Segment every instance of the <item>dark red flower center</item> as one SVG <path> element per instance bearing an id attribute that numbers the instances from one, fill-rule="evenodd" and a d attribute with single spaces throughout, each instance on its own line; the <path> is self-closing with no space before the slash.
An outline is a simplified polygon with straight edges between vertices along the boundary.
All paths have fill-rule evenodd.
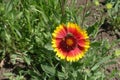
<path id="1" fill-rule="evenodd" d="M 68 52 L 72 50 L 76 47 L 77 43 L 77 42 L 76 38 L 72 35 L 71 34 L 67 34 L 65 38 L 62 39 L 59 45 L 59 47 L 63 50 L 61 51 Z"/>

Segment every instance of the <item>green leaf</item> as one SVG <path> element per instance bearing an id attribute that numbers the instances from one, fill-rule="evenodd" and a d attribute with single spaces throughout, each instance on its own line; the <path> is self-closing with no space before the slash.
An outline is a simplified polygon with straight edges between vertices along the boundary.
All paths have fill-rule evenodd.
<path id="1" fill-rule="evenodd" d="M 91 70 L 93 71 L 97 69 L 100 65 L 99 63 L 97 64 L 95 64 L 92 68 Z"/>
<path id="2" fill-rule="evenodd" d="M 85 17 L 88 17 L 90 15 L 90 11 L 87 11 L 85 15 Z"/>
<path id="3" fill-rule="evenodd" d="M 19 33 L 18 29 L 15 29 L 17 35 L 21 38 L 22 38 L 22 36 L 20 32 Z"/>
<path id="4" fill-rule="evenodd" d="M 24 56 L 24 59 L 27 64 L 30 65 L 30 63 L 31 59 L 27 56 Z"/>
<path id="5" fill-rule="evenodd" d="M 87 32 L 89 35 L 94 33 L 94 30 L 95 32 L 97 25 L 98 27 L 98 23 L 96 23 L 91 26 L 87 28 Z"/>
<path id="6" fill-rule="evenodd" d="M 53 49 L 50 43 L 47 43 L 45 46 L 46 49 L 49 50 L 53 50 Z"/>
<path id="7" fill-rule="evenodd" d="M 100 67 L 103 63 L 109 60 L 110 60 L 111 56 L 112 55 L 105 57 L 101 58 L 103 59 L 101 60 L 92 67 L 91 70 L 94 71 Z"/>
<path id="8" fill-rule="evenodd" d="M 30 70 L 29 69 L 28 74 L 31 75 L 32 79 L 30 80 L 37 80 L 41 79 L 41 75 L 36 72 L 37 71 Z"/>
<path id="9" fill-rule="evenodd" d="M 45 15 L 44 11 L 40 11 L 39 9 L 39 12 L 42 16 L 43 20 L 47 23 L 48 22 L 48 18 L 46 14 Z"/>
<path id="10" fill-rule="evenodd" d="M 12 0 L 8 1 L 5 8 L 6 8 L 6 14 L 7 14 L 11 11 L 13 7 L 13 3 Z"/>
<path id="11" fill-rule="evenodd" d="M 6 31 L 5 30 L 5 35 L 7 43 L 10 44 L 11 42 L 11 35 Z"/>
<path id="12" fill-rule="evenodd" d="M 23 12 L 20 12 L 20 13 L 16 15 L 16 19 L 20 19 L 23 15 Z"/>
<path id="13" fill-rule="evenodd" d="M 100 47 L 101 43 L 99 42 L 92 42 L 91 45 L 93 47 Z"/>
<path id="14" fill-rule="evenodd" d="M 43 71 L 51 75 L 55 75 L 55 71 L 56 72 L 54 67 L 49 66 L 41 64 L 41 67 Z"/>
<path id="15" fill-rule="evenodd" d="M 105 40 L 105 46 L 108 50 L 111 46 L 110 44 L 108 40 L 109 39 Z"/>
<path id="16" fill-rule="evenodd" d="M 58 75 L 59 79 L 64 79 L 65 77 L 65 73 L 59 72 L 58 70 Z"/>
<path id="17" fill-rule="evenodd" d="M 10 72 L 8 73 L 4 73 L 3 75 L 7 77 L 13 76 L 14 74 Z"/>
<path id="18" fill-rule="evenodd" d="M 17 55 L 15 54 L 13 54 L 9 57 L 11 58 L 11 62 L 14 64 L 16 64 Z"/>
<path id="19" fill-rule="evenodd" d="M 75 71 L 72 73 L 73 77 L 77 77 L 77 71 Z"/>

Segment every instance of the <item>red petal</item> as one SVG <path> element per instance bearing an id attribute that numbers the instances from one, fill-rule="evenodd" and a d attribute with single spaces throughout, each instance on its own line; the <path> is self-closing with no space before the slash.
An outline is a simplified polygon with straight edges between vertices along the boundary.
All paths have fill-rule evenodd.
<path id="1" fill-rule="evenodd" d="M 64 27 L 58 31 L 57 34 L 56 38 L 64 38 L 66 35 L 67 34 L 66 27 Z"/>
<path id="2" fill-rule="evenodd" d="M 78 41 L 78 45 L 84 47 L 85 45 L 86 40 L 85 39 L 81 39 L 79 40 Z"/>
<path id="3" fill-rule="evenodd" d="M 67 56 L 72 56 L 70 57 L 74 56 L 72 57 L 77 56 L 77 54 L 78 54 L 82 51 L 78 50 L 80 49 L 76 47 L 76 48 L 68 53 Z"/>

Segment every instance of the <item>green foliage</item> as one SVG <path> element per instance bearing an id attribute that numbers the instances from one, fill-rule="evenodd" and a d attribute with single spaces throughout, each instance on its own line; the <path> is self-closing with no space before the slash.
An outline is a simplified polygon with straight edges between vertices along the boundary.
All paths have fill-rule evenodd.
<path id="1" fill-rule="evenodd" d="M 84 21 L 86 16 L 87 18 L 90 14 L 90 12 L 89 11 L 85 11 L 83 15 L 81 11 L 84 11 L 85 6 L 83 5 L 79 7 L 75 6 L 77 0 L 72 1 L 69 5 L 67 1 L 68 0 L 14 0 L 2 0 L 4 1 L 0 1 L 0 61 L 5 58 L 6 58 L 6 54 L 10 56 L 10 62 L 15 66 L 17 62 L 24 63 L 25 63 L 27 69 L 18 69 L 18 73 L 17 74 L 11 73 L 5 73 L 5 76 L 9 77 L 10 80 L 26 80 L 26 75 L 30 75 L 29 80 L 106 80 L 107 76 L 104 72 L 105 72 L 105 68 L 109 62 L 109 60 L 113 59 L 113 58 L 112 54 L 108 54 L 111 49 L 113 46 L 106 40 L 105 39 L 100 41 L 95 40 L 95 37 L 96 38 L 99 31 L 100 25 L 101 25 L 103 21 L 95 22 L 90 26 L 89 27 L 83 26 L 82 27 L 87 30 L 88 33 L 90 37 L 94 39 L 94 40 L 91 40 L 91 47 L 87 53 L 86 53 L 85 57 L 77 62 L 71 63 L 61 60 L 57 57 L 56 57 L 52 47 L 51 46 L 52 33 L 56 26 L 62 23 L 67 23 L 68 21 L 73 22 L 75 22 L 80 25 L 85 25 Z M 110 16 L 110 20 L 113 20 L 113 24 L 116 26 L 119 25 L 120 17 L 117 15 L 113 17 L 111 13 Z M 115 6 L 113 10 L 118 11 L 118 7 L 120 2 L 119 1 L 115 3 Z M 120 50 L 115 51 L 115 55 L 119 55 Z M 86 7 L 89 5 L 87 2 Z"/>
<path id="2" fill-rule="evenodd" d="M 119 14 L 120 10 L 120 1 L 118 0 L 114 1 L 111 1 L 112 6 L 113 5 L 112 9 L 111 9 L 107 11 L 108 15 L 108 20 L 112 25 L 114 30 L 120 30 L 120 12 Z"/>

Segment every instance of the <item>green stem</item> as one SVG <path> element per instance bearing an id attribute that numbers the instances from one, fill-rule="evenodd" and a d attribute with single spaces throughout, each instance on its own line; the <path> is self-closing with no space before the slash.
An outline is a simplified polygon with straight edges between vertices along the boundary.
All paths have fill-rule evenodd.
<path id="1" fill-rule="evenodd" d="M 65 14 L 65 7 L 64 9 L 65 5 L 65 0 L 59 0 L 61 10 L 62 14 L 62 18 Z"/>
<path id="2" fill-rule="evenodd" d="M 85 18 L 85 15 L 87 7 L 88 0 L 85 0 L 85 7 L 83 11 L 83 15 L 82 19 L 81 26 L 83 26 Z"/>

